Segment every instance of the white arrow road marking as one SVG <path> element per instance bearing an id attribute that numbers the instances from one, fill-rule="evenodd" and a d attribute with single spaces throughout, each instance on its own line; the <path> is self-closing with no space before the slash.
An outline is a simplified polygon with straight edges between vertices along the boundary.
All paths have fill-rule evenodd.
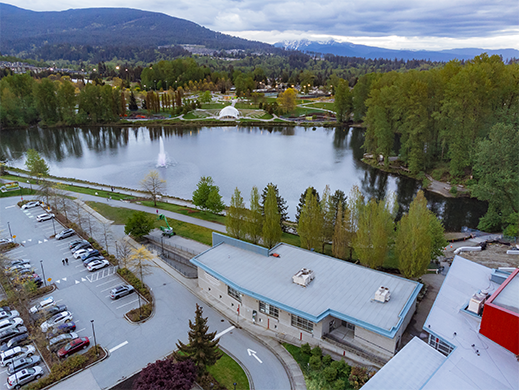
<path id="1" fill-rule="evenodd" d="M 75 284 L 79 284 L 80 282 L 81 281 L 75 280 Z"/>
<path id="2" fill-rule="evenodd" d="M 38 240 L 38 244 L 41 244 L 42 242 L 43 241 Z"/>
<path id="3" fill-rule="evenodd" d="M 127 343 L 128 345 L 128 341 L 126 341 L 114 347 L 109 350 L 109 353 L 111 353 L 120 348 L 126 345 Z"/>
<path id="4" fill-rule="evenodd" d="M 25 240 L 21 242 L 24 244 L 27 242 Z"/>
<path id="5" fill-rule="evenodd" d="M 84 278 L 81 278 L 82 283 L 83 282 L 88 281 Z"/>
<path id="6" fill-rule="evenodd" d="M 67 281 L 67 278 L 62 278 L 63 281 Z"/>
<path id="7" fill-rule="evenodd" d="M 60 280 L 57 280 L 54 282 L 59 283 L 60 283 Z"/>
<path id="8" fill-rule="evenodd" d="M 45 239 L 44 240 L 43 242 L 47 242 L 49 240 Z"/>
<path id="9" fill-rule="evenodd" d="M 262 362 L 256 355 L 256 351 L 250 350 L 252 349 L 247 349 L 248 355 L 250 356 L 252 355 L 259 363 L 263 363 Z"/>
<path id="10" fill-rule="evenodd" d="M 232 326 L 219 333 L 215 335 L 215 339 L 217 339 L 221 337 L 222 336 L 235 328 L 236 327 Z"/>
<path id="11" fill-rule="evenodd" d="M 32 239 L 28 239 L 27 241 L 32 242 Z"/>
<path id="12" fill-rule="evenodd" d="M 5 209 L 14 208 L 15 206 L 16 205 L 12 205 L 10 206 L 6 206 Z"/>

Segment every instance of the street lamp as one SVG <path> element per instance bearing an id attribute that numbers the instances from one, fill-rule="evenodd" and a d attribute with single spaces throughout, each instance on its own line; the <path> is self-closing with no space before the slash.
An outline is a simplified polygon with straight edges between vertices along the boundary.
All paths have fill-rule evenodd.
<path id="1" fill-rule="evenodd" d="M 54 232 L 54 235 L 56 235 L 56 231 L 55 226 L 54 217 L 50 219 L 52 219 L 52 220 Z"/>
<path id="2" fill-rule="evenodd" d="M 236 390 L 237 383 L 235 381 L 234 384 L 233 382 L 234 390 Z"/>
<path id="3" fill-rule="evenodd" d="M 13 238 L 10 226 L 10 224 L 11 223 L 7 222 L 8 227 L 11 239 Z"/>
<path id="4" fill-rule="evenodd" d="M 97 356 L 99 356 L 97 348 L 97 346 L 95 332 L 94 324 L 94 320 L 92 319 L 91 321 L 93 334 L 94 342 L 94 346 L 96 353 Z"/>
<path id="5" fill-rule="evenodd" d="M 46 282 L 44 270 L 43 264 L 43 260 L 40 260 L 41 267 L 42 271 L 43 280 L 44 282 L 44 286 L 46 286 Z"/>
<path id="6" fill-rule="evenodd" d="M 27 183 L 30 184 L 30 187 L 32 193 L 32 183 L 30 183 L 30 180 L 27 180 Z"/>

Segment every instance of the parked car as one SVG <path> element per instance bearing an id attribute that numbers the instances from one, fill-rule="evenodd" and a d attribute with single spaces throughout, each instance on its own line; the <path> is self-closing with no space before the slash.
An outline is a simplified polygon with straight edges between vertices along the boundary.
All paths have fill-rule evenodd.
<path id="1" fill-rule="evenodd" d="M 82 242 L 76 245 L 72 248 L 71 247 L 71 252 L 73 253 L 81 249 L 93 248 L 89 242 L 85 241 Z"/>
<path id="2" fill-rule="evenodd" d="M 70 321 L 62 324 L 48 331 L 46 335 L 47 339 L 51 339 L 61 334 L 73 332 L 76 328 L 76 324 L 72 321 Z"/>
<path id="3" fill-rule="evenodd" d="M 17 346 L 21 346 L 24 345 L 30 341 L 29 336 L 30 335 L 26 332 L 22 334 L 21 334 L 10 339 L 7 343 L 2 345 L 0 348 L 0 352 L 4 352 L 5 351 L 13 348 Z M 16 329 L 20 329 L 27 328 L 20 326 L 22 327 L 14 328 Z"/>
<path id="4" fill-rule="evenodd" d="M 15 317 L 19 317 L 19 312 L 15 310 L 11 310 L 13 311 L 0 311 L 0 320 L 13 318 Z"/>
<path id="5" fill-rule="evenodd" d="M 14 389 L 14 388 L 18 389 L 22 386 L 34 380 L 36 380 L 43 376 L 43 369 L 39 366 L 34 366 L 36 367 L 24 369 L 10 376 L 7 381 L 7 385 L 8 389 Z"/>
<path id="6" fill-rule="evenodd" d="M 36 217 L 36 221 L 39 222 L 40 222 L 53 219 L 55 216 L 54 214 L 50 213 L 43 213 L 45 214 L 41 214 Z"/>
<path id="7" fill-rule="evenodd" d="M 110 265 L 110 263 L 106 260 L 94 260 L 87 265 L 87 268 L 89 272 L 92 272 L 96 270 L 101 269 Z"/>
<path id="8" fill-rule="evenodd" d="M 70 342 L 60 349 L 57 354 L 59 358 L 63 358 L 69 356 L 74 353 L 77 352 L 82 349 L 86 349 L 89 346 L 90 342 L 88 338 L 89 337 L 81 337 Z"/>
<path id="9" fill-rule="evenodd" d="M 101 256 L 96 256 L 88 258 L 83 261 L 83 265 L 86 267 L 91 263 L 97 260 L 105 260 L 105 258 Z"/>
<path id="10" fill-rule="evenodd" d="M 43 283 L 42 279 L 36 273 L 32 272 L 28 272 L 18 276 L 21 283 L 29 282 L 30 281 L 34 282 L 37 286 L 39 289 Z"/>
<path id="11" fill-rule="evenodd" d="M 0 246 L 6 245 L 11 243 L 14 241 L 10 238 L 3 238 L 1 239 L 0 240 Z"/>
<path id="12" fill-rule="evenodd" d="M 29 264 L 17 264 L 8 268 L 8 272 L 12 272 L 10 273 L 17 272 L 23 272 L 23 270 L 28 270 L 32 269 L 32 266 Z"/>
<path id="13" fill-rule="evenodd" d="M 17 327 L 24 324 L 24 320 L 18 317 L 16 317 L 11 319 L 7 319 L 0 321 L 0 331 L 2 331 Z"/>
<path id="14" fill-rule="evenodd" d="M 56 304 L 53 297 L 51 296 L 41 301 L 37 304 L 29 309 L 30 313 L 32 314 L 49 307 L 55 305 L 57 305 Z"/>
<path id="15" fill-rule="evenodd" d="M 67 306 L 63 304 L 59 305 L 56 305 L 47 307 L 47 308 L 36 313 L 32 315 L 33 319 L 38 320 L 38 319 L 42 319 L 46 320 L 61 312 L 67 311 Z"/>
<path id="16" fill-rule="evenodd" d="M 0 343 L 6 343 L 10 341 L 12 339 L 16 337 L 27 333 L 27 328 L 24 326 L 17 326 L 19 327 L 15 327 L 1 331 L 0 334 Z"/>
<path id="17" fill-rule="evenodd" d="M 56 352 L 69 342 L 79 337 L 76 333 L 72 332 L 70 333 L 65 333 L 55 337 L 49 340 L 48 350 L 49 349 L 52 353 Z"/>
<path id="18" fill-rule="evenodd" d="M 110 298 L 114 300 L 115 300 L 132 293 L 135 291 L 134 287 L 130 285 L 122 285 L 114 288 L 110 291 Z"/>
<path id="19" fill-rule="evenodd" d="M 41 358 L 39 356 L 35 355 L 35 356 L 24 358 L 20 358 L 15 360 L 7 365 L 7 371 L 9 375 L 15 374 L 15 373 L 24 369 L 33 367 L 41 362 Z"/>
<path id="20" fill-rule="evenodd" d="M 79 259 L 82 255 L 90 252 L 95 250 L 92 248 L 83 248 L 74 252 L 73 255 L 74 258 Z"/>
<path id="21" fill-rule="evenodd" d="M 17 346 L 4 352 L 0 353 L 0 365 L 5 366 L 9 363 L 16 359 L 24 357 L 31 357 L 35 352 L 35 348 L 31 345 L 26 346 L 28 347 L 23 347 Z"/>
<path id="22" fill-rule="evenodd" d="M 72 229 L 65 229 L 56 235 L 56 239 L 60 240 L 61 239 L 65 238 L 70 237 L 76 234 L 76 232 Z"/>
<path id="23" fill-rule="evenodd" d="M 22 259 L 15 259 L 17 260 L 12 260 L 10 264 L 11 264 L 11 266 L 19 265 L 30 264 L 30 260 Z"/>
<path id="24" fill-rule="evenodd" d="M 73 248 L 78 245 L 85 242 L 89 243 L 85 240 L 81 239 L 77 239 L 73 241 L 69 244 L 69 249 L 72 250 L 72 248 Z"/>
<path id="25" fill-rule="evenodd" d="M 89 250 L 88 252 L 84 253 L 80 256 L 81 260 L 83 261 L 89 258 L 96 257 L 100 256 L 100 252 L 97 250 Z"/>
<path id="26" fill-rule="evenodd" d="M 42 332 L 46 332 L 51 328 L 66 322 L 70 321 L 74 318 L 73 317 L 71 313 L 67 311 L 65 311 L 55 315 L 40 325 Z"/>
<path id="27" fill-rule="evenodd" d="M 40 202 L 38 201 L 31 201 L 21 206 L 21 210 L 22 208 L 23 210 L 32 208 L 40 206 Z"/>

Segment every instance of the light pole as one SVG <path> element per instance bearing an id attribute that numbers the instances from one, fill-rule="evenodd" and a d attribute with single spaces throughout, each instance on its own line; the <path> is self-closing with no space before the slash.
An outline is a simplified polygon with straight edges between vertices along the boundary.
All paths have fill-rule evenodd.
<path id="1" fill-rule="evenodd" d="M 27 183 L 30 184 L 30 187 L 32 193 L 32 183 L 30 183 L 30 180 L 27 180 Z"/>
<path id="2" fill-rule="evenodd" d="M 43 260 L 40 260 L 41 267 L 42 271 L 43 280 L 44 282 L 44 286 L 46 286 L 46 282 L 44 270 L 43 264 Z"/>
<path id="3" fill-rule="evenodd" d="M 10 226 L 10 224 L 11 223 L 7 222 L 8 227 L 11 239 L 11 241 L 13 237 L 12 234 Z"/>
<path id="4" fill-rule="evenodd" d="M 56 235 L 56 231 L 55 226 L 54 217 L 51 218 L 52 220 L 54 232 L 54 235 Z"/>
<path id="5" fill-rule="evenodd" d="M 95 333 L 94 320 L 92 319 L 91 321 L 93 334 L 94 342 L 94 346 L 96 353 L 97 356 L 99 356 L 97 348 L 96 338 Z"/>
<path id="6" fill-rule="evenodd" d="M 234 390 L 236 390 L 237 383 L 235 381 L 234 384 L 233 382 Z"/>

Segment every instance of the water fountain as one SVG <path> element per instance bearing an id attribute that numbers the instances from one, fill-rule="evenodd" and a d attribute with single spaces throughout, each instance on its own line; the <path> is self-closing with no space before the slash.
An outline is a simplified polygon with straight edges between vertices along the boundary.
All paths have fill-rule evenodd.
<path id="1" fill-rule="evenodd" d="M 162 136 L 161 136 L 159 141 L 160 145 L 160 148 L 157 161 L 157 167 L 167 167 L 167 157 L 164 149 L 164 145 Z"/>

